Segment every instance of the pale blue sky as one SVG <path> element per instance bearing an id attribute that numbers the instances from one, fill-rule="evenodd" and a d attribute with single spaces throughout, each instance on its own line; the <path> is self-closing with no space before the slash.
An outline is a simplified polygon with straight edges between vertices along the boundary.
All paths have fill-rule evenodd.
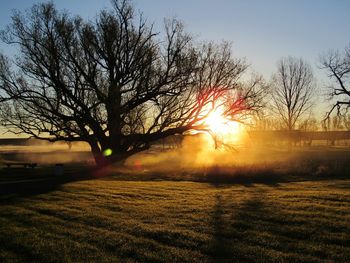
<path id="1" fill-rule="evenodd" d="M 189 31 L 202 39 L 219 41 L 224 39 L 233 42 L 233 51 L 237 56 L 246 57 L 253 69 L 267 77 L 274 71 L 277 60 L 283 56 L 302 56 L 312 64 L 317 75 L 319 75 L 316 65 L 319 54 L 331 48 L 341 49 L 350 42 L 349 32 L 350 28 L 350 1 L 346 0 L 215 0 L 179 0 L 175 1 L 167 0 L 134 0 L 133 2 L 137 10 L 142 11 L 149 22 L 154 22 L 157 28 L 162 22 L 164 17 L 176 17 L 183 21 Z M 97 11 L 103 8 L 107 8 L 111 5 L 109 0 L 59 0 L 53 1 L 59 9 L 67 9 L 73 14 L 78 14 L 86 17 L 93 18 Z M 1 0 L 0 15 L 0 29 L 9 23 L 12 9 L 24 10 L 41 0 Z M 1 50 L 6 52 L 6 47 L 0 45 Z"/>
<path id="2" fill-rule="evenodd" d="M 188 31 L 196 35 L 199 39 L 219 41 L 226 40 L 233 42 L 233 53 L 240 57 L 245 57 L 251 65 L 252 70 L 262 74 L 268 79 L 275 69 L 277 60 L 283 56 L 291 55 L 305 58 L 313 67 L 316 76 L 319 80 L 320 87 L 326 79 L 325 74 L 317 68 L 318 56 L 329 49 L 343 49 L 350 41 L 349 31 L 350 27 L 350 0 L 344 0 L 200 0 L 133 0 L 136 10 L 142 11 L 149 22 L 155 23 L 155 27 L 159 28 L 165 17 L 176 17 L 184 22 Z M 109 0 L 58 0 L 53 1 L 59 9 L 66 9 L 73 14 L 78 14 L 84 17 L 93 18 L 97 11 L 111 6 Z M 24 10 L 41 0 L 1 0 L 0 13 L 0 29 L 9 23 L 12 9 Z M 0 50 L 7 52 L 7 48 L 0 44 Z"/>

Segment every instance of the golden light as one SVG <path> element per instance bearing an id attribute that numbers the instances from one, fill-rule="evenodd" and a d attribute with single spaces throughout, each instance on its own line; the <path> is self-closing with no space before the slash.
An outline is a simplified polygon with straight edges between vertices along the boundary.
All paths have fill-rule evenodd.
<path id="1" fill-rule="evenodd" d="M 241 123 L 227 119 L 223 114 L 224 110 L 222 105 L 222 107 L 218 107 L 211 111 L 205 119 L 204 124 L 213 132 L 215 136 L 223 142 L 226 143 L 236 143 L 241 139 L 244 129 L 243 125 Z"/>

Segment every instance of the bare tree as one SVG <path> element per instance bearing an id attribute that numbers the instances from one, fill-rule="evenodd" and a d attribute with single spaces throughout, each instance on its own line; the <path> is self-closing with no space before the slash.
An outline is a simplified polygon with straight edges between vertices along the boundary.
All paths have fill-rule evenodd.
<path id="1" fill-rule="evenodd" d="M 283 58 L 278 62 L 277 71 L 273 76 L 271 84 L 272 100 L 272 104 L 274 112 L 281 117 L 282 120 L 288 130 L 293 130 L 296 126 L 297 123 L 311 108 L 315 92 L 315 87 L 313 73 L 310 65 L 302 59 L 293 58 L 292 56 L 287 58 Z"/>
<path id="2" fill-rule="evenodd" d="M 311 117 L 310 115 L 310 117 L 301 122 L 299 126 L 299 130 L 306 131 L 317 131 L 319 128 L 319 122 L 315 117 Z"/>
<path id="3" fill-rule="evenodd" d="M 350 115 L 348 114 L 344 116 L 343 119 L 344 126 L 346 130 L 350 131 Z"/>
<path id="4" fill-rule="evenodd" d="M 100 12 L 95 21 L 85 21 L 79 17 L 72 17 L 66 13 L 57 11 L 52 3 L 35 5 L 26 17 L 18 12 L 13 15 L 11 24 L 2 33 L 2 41 L 19 47 L 19 55 L 13 59 L 0 55 L 0 96 L 3 101 L 9 100 L 1 110 L 3 124 L 16 133 L 25 133 L 36 138 L 53 141 L 84 141 L 89 144 L 97 163 L 102 165 L 112 161 L 120 161 L 135 153 L 149 148 L 152 142 L 176 134 L 181 134 L 192 129 L 205 129 L 204 118 L 214 109 L 219 98 L 225 98 L 227 116 L 242 116 L 247 112 L 256 108 L 259 103 L 259 81 L 245 87 L 240 81 L 240 76 L 248 69 L 243 60 L 232 58 L 231 47 L 228 43 L 217 44 L 207 43 L 196 45 L 190 35 L 184 32 L 183 26 L 175 20 L 170 20 L 165 23 L 165 39 L 160 38 L 146 22 L 141 15 L 137 17 L 128 1 L 120 1 L 114 0 L 112 10 Z"/>
<path id="5" fill-rule="evenodd" d="M 328 94 L 331 100 L 334 99 L 335 101 L 329 112 L 328 111 L 325 118 L 329 118 L 330 116 L 335 110 L 338 115 L 346 115 L 348 110 L 350 106 L 350 68 L 350 46 L 346 47 L 343 53 L 336 51 L 330 51 L 321 57 L 321 62 L 322 68 L 328 72 L 328 77 L 334 81 L 334 84 L 329 86 L 329 92 Z"/>

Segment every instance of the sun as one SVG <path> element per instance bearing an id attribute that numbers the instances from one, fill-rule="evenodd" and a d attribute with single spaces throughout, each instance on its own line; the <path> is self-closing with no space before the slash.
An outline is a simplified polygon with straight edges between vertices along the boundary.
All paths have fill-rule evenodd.
<path id="1" fill-rule="evenodd" d="M 224 115 L 223 112 L 223 107 L 219 107 L 211 111 L 205 119 L 204 123 L 211 132 L 225 140 L 225 141 L 230 142 L 239 140 L 239 138 L 243 130 L 243 127 L 241 123 L 227 119 Z"/>

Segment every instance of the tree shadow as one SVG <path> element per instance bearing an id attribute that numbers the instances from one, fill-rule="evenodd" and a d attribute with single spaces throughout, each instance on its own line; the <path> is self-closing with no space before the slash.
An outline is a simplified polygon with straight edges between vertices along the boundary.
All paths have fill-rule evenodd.
<path id="1" fill-rule="evenodd" d="M 281 174 L 277 173 L 275 170 L 266 168 L 255 168 L 257 169 L 245 168 L 247 169 L 242 168 L 236 169 L 232 168 L 218 167 L 214 166 L 205 173 L 202 180 L 210 183 L 218 187 L 219 186 L 230 185 L 235 184 L 242 185 L 247 187 L 251 187 L 255 184 L 263 184 L 269 186 L 277 186 L 281 183 L 286 182 L 286 178 Z"/>
<path id="2" fill-rule="evenodd" d="M 226 223 L 223 217 L 224 215 L 222 200 L 222 198 L 220 195 L 216 195 L 216 203 L 214 209 L 212 220 L 213 220 L 213 229 L 214 227 L 213 242 L 211 248 L 214 261 L 215 262 L 220 262 L 227 258 L 230 258 L 232 252 L 228 246 L 227 248 L 227 244 L 224 237 L 225 233 L 225 229 L 224 228 Z"/>
<path id="3" fill-rule="evenodd" d="M 337 224 L 333 225 L 326 221 L 322 221 L 318 224 L 313 223 L 312 218 L 318 218 L 317 211 L 310 219 L 310 215 L 306 218 L 298 218 L 297 213 L 294 209 L 285 211 L 277 204 L 266 201 L 267 196 L 264 190 L 257 188 L 249 191 L 249 195 L 243 202 L 236 204 L 232 204 L 232 199 L 227 194 L 227 189 L 219 193 L 215 196 L 216 200 L 212 213 L 212 237 L 208 253 L 213 262 L 277 262 L 320 261 L 328 258 L 331 262 L 334 259 L 341 259 L 345 256 L 339 253 L 339 249 L 348 245 L 348 241 L 344 240 L 337 240 L 336 238 L 328 239 L 329 236 L 334 237 L 350 230 L 339 227 Z M 337 249 L 327 249 L 328 245 L 337 246 Z"/>
<path id="4" fill-rule="evenodd" d="M 273 168 L 259 167 L 251 167 L 211 166 L 213 167 L 201 168 L 193 168 L 189 169 L 185 168 L 176 170 L 177 169 L 172 169 L 162 170 L 155 167 L 143 170 L 134 170 L 129 167 L 114 170 L 114 176 L 108 176 L 102 179 L 104 180 L 129 181 L 186 181 L 212 184 L 216 187 L 223 187 L 233 185 L 242 185 L 248 187 L 252 187 L 256 184 L 263 184 L 269 186 L 277 186 L 281 183 L 286 182 L 289 180 L 283 173 L 276 172 Z"/>
<path id="5" fill-rule="evenodd" d="M 57 190 L 63 185 L 70 182 L 86 180 L 95 179 L 95 173 L 87 167 L 70 167 L 68 166 L 63 174 L 57 175 L 51 167 L 37 168 L 5 168 L 1 170 L 0 177 L 0 202 L 7 202 L 18 198 L 47 193 Z"/>
<path id="6" fill-rule="evenodd" d="M 209 251 L 213 262 L 250 262 L 253 260 L 247 256 L 242 248 L 241 241 L 246 231 L 253 222 L 247 222 L 247 224 L 239 225 L 239 221 L 244 220 L 242 217 L 242 212 L 250 212 L 256 213 L 263 209 L 263 204 L 261 196 L 246 200 L 234 214 L 228 213 L 225 209 L 226 204 L 222 195 L 220 194 L 215 195 L 216 201 L 213 211 L 212 221 L 213 229 L 213 235 Z"/>

